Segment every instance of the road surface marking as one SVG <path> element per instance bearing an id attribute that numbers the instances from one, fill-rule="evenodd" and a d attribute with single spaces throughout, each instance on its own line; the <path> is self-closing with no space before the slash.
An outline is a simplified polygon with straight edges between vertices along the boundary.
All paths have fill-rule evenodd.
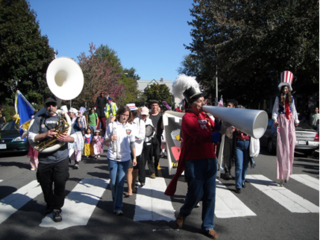
<path id="1" fill-rule="evenodd" d="M 238 198 L 225 186 L 219 181 L 217 181 L 216 192 L 215 214 L 217 218 L 228 218 L 239 217 L 252 216 L 256 216 L 256 214 L 252 211 Z"/>
<path id="2" fill-rule="evenodd" d="M 28 184 L 22 187 L 13 193 L 6 197 L 0 200 L 0 224 L 3 222 L 13 214 L 27 203 L 42 193 L 41 187 L 37 181 L 38 180 L 33 180 Z"/>
<path id="3" fill-rule="evenodd" d="M 314 178 L 306 174 L 294 174 L 289 177 L 295 180 L 312 188 L 318 191 L 319 191 L 319 179 Z"/>
<path id="4" fill-rule="evenodd" d="M 65 200 L 64 205 L 62 209 L 62 214 L 63 221 L 59 222 L 54 222 L 52 218 L 52 214 L 48 215 L 42 220 L 41 227 L 53 227 L 57 229 L 63 229 L 74 226 L 78 226 L 87 225 L 88 222 L 94 210 L 102 195 L 106 189 L 109 183 L 109 180 L 102 179 L 96 178 L 91 179 L 84 179 L 79 183 L 76 186 L 68 195 Z"/>
<path id="5" fill-rule="evenodd" d="M 289 190 L 284 187 L 279 187 L 276 183 L 262 175 L 247 175 L 246 180 L 252 184 L 255 187 L 274 200 L 287 209 L 291 212 L 298 213 L 308 213 L 310 212 L 315 213 L 319 213 L 319 207 Z"/>
<path id="6" fill-rule="evenodd" d="M 158 177 L 155 179 L 146 178 L 146 182 L 144 187 L 138 189 L 137 193 L 136 198 L 134 221 L 162 221 L 160 220 L 169 221 L 175 221 L 175 211 L 172 205 L 171 198 L 163 193 L 166 189 L 166 184 L 164 178 Z"/>

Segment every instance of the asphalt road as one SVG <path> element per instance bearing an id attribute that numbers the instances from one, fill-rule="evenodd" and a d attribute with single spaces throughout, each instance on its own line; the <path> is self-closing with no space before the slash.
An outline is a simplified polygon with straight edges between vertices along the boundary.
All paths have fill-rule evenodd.
<path id="1" fill-rule="evenodd" d="M 209 239 L 199 232 L 201 224 L 201 207 L 194 209 L 192 213 L 187 219 L 183 229 L 176 229 L 173 218 L 174 211 L 178 212 L 183 203 L 187 188 L 184 177 L 180 178 L 175 196 L 166 200 L 162 198 L 161 181 L 167 186 L 172 176 L 168 176 L 167 159 L 161 159 L 161 167 L 160 176 L 155 180 L 147 180 L 153 185 L 150 190 L 138 188 L 138 193 L 129 198 L 125 198 L 123 207 L 124 215 L 119 217 L 112 213 L 112 198 L 108 183 L 109 176 L 107 162 L 105 155 L 98 159 L 86 159 L 81 162 L 80 169 L 74 170 L 70 164 L 70 178 L 66 185 L 68 202 L 64 206 L 62 214 L 65 226 L 54 223 L 50 217 L 44 215 L 45 205 L 41 191 L 36 193 L 39 189 L 35 180 L 36 173 L 30 170 L 29 160 L 26 155 L 4 155 L 0 153 L 0 239 L 117 239 L 150 239 L 154 240 L 167 239 Z M 216 208 L 215 229 L 219 235 L 219 239 L 283 239 L 319 239 L 319 186 L 319 159 L 311 157 L 307 158 L 302 154 L 296 153 L 294 163 L 293 176 L 283 188 L 277 186 L 276 173 L 276 157 L 267 154 L 263 148 L 261 154 L 255 159 L 257 167 L 248 171 L 248 182 L 240 194 L 234 193 L 234 180 L 218 179 Z M 150 219 L 141 221 L 137 220 L 142 216 L 139 212 L 142 200 L 145 205 L 151 200 Z M 163 216 L 168 213 L 168 220 L 157 220 L 156 216 Z M 310 181 L 303 184 L 302 178 Z M 94 184 L 91 179 L 97 180 Z M 313 187 L 309 184 L 311 179 Z M 68 226 L 72 221 L 73 225 Z"/>

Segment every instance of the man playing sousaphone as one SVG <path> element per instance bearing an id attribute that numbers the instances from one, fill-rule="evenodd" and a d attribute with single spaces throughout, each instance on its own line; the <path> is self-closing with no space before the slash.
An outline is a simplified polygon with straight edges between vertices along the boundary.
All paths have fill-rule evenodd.
<path id="1" fill-rule="evenodd" d="M 39 162 L 37 174 L 37 179 L 41 186 L 46 204 L 46 214 L 53 213 L 53 219 L 56 223 L 62 221 L 61 213 L 61 209 L 64 204 L 65 194 L 65 186 L 69 176 L 69 163 L 68 144 L 64 144 L 59 148 L 52 152 L 45 153 L 40 150 L 38 156 Z M 58 141 L 64 143 L 69 142 L 73 142 L 74 138 L 66 133 L 58 134 L 55 128 L 60 117 L 56 114 L 57 108 L 57 100 L 55 96 L 48 96 L 45 101 L 44 106 L 47 112 L 41 115 L 35 117 L 32 126 L 30 127 L 28 137 L 29 141 L 36 142 L 43 141 L 43 140 L 56 137 Z"/>
<path id="2" fill-rule="evenodd" d="M 179 75 L 173 86 L 175 94 L 178 91 L 182 92 L 185 100 L 186 108 L 186 114 L 182 117 L 181 130 L 183 137 L 183 142 L 177 172 L 165 191 L 165 195 L 173 196 L 176 189 L 177 180 L 184 170 L 188 186 L 188 190 L 184 204 L 181 208 L 176 220 L 177 225 L 179 228 L 183 227 L 186 218 L 202 198 L 203 203 L 202 216 L 202 223 L 201 230 L 208 236 L 215 239 L 219 237 L 214 228 L 214 221 L 215 203 L 216 185 L 217 163 L 216 158 L 214 144 L 220 141 L 220 137 L 219 128 L 215 127 L 215 122 L 205 113 L 202 107 L 206 104 L 202 93 L 199 89 L 199 86 L 194 77 L 189 77 L 185 75 Z"/>

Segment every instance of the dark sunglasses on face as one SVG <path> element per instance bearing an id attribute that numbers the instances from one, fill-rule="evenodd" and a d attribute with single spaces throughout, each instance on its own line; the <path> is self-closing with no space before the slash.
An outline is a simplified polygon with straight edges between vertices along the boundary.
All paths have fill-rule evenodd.
<path id="1" fill-rule="evenodd" d="M 50 103 L 46 103 L 46 107 L 50 107 L 51 106 L 56 107 L 57 105 L 57 104 L 53 102 L 48 102 Z"/>

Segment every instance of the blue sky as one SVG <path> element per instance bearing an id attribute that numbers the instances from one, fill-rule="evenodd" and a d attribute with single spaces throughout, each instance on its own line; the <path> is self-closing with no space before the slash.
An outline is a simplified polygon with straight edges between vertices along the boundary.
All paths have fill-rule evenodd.
<path id="1" fill-rule="evenodd" d="M 193 0 L 53 0 L 28 0 L 31 8 L 36 12 L 42 35 L 47 35 L 49 39 L 49 45 L 58 51 L 57 57 L 65 56 L 73 58 L 78 61 L 77 57 L 83 52 L 89 54 L 89 45 L 92 41 L 98 48 L 101 44 L 106 45 L 115 50 L 124 68 L 135 68 L 137 73 L 142 80 L 150 80 L 154 79 L 175 80 L 178 75 L 177 69 L 181 66 L 184 56 L 188 55 L 189 51 L 184 48 L 183 44 L 189 45 L 192 41 L 190 34 L 191 28 L 186 21 L 192 21 L 189 10 L 192 6 Z"/>

